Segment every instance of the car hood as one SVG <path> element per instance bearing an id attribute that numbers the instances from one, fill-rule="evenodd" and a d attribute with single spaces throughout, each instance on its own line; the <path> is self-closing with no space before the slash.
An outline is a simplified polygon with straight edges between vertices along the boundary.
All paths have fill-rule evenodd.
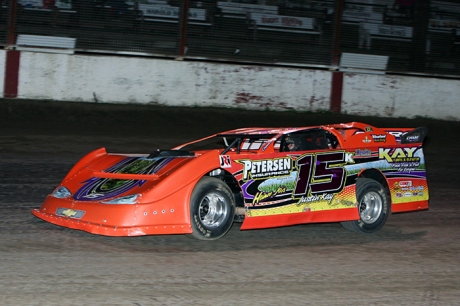
<path id="1" fill-rule="evenodd" d="M 60 184 L 68 188 L 72 195 L 74 201 L 102 201 L 130 194 L 143 194 L 145 200 L 149 199 L 148 195 L 154 189 L 162 189 L 162 196 L 172 193 L 201 176 L 208 170 L 218 166 L 218 152 L 210 152 L 201 155 L 181 156 L 143 156 L 112 154 L 103 154 L 93 159 L 84 166 L 76 170 L 71 170 L 72 174 Z M 158 193 L 155 198 L 159 197 Z"/>

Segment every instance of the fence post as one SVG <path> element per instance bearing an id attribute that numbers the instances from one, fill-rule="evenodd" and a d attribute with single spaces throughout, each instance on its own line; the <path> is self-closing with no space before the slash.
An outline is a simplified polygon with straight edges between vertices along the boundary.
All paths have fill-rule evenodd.
<path id="1" fill-rule="evenodd" d="M 340 113 L 341 111 L 342 96 L 343 88 L 343 72 L 339 71 L 333 71 L 332 74 L 331 88 L 330 103 L 330 111 L 334 113 Z"/>
<path id="2" fill-rule="evenodd" d="M 334 31 L 333 35 L 334 35 L 333 47 L 332 66 L 338 66 L 339 62 L 340 54 L 340 40 L 341 28 L 341 24 L 343 9 L 343 4 L 344 0 L 336 0 L 335 14 L 334 23 L 335 21 L 334 27 Z"/>
<path id="3" fill-rule="evenodd" d="M 179 55 L 178 59 L 183 59 L 186 54 L 187 48 L 187 27 L 189 11 L 189 0 L 184 0 L 182 3 L 180 13 L 180 32 L 179 51 Z"/>
<path id="4" fill-rule="evenodd" d="M 3 96 L 6 98 L 16 98 L 18 94 L 19 71 L 20 51 L 14 50 L 14 46 L 16 42 L 16 12 L 17 0 L 10 0 L 9 21 L 8 25 L 6 54 L 5 69 L 5 77 L 4 81 Z"/>
<path id="5" fill-rule="evenodd" d="M 15 43 L 16 27 L 16 14 L 17 0 L 10 0 L 9 19 L 8 27 L 7 42 L 7 46 L 9 50 Z"/>
<path id="6" fill-rule="evenodd" d="M 417 0 L 414 5 L 415 5 L 414 23 L 413 32 L 413 41 L 411 51 L 409 54 L 411 55 L 409 60 L 410 66 L 411 71 L 416 72 L 425 72 L 426 68 L 426 53 L 428 33 L 429 24 L 430 16 L 430 0 Z"/>
<path id="7" fill-rule="evenodd" d="M 340 113 L 341 111 L 342 96 L 343 86 L 343 72 L 335 71 L 339 68 L 340 53 L 340 44 L 341 24 L 343 9 L 343 4 L 344 0 L 336 0 L 335 18 L 334 31 L 333 51 L 331 64 L 334 69 L 332 72 L 331 86 L 330 103 L 330 111 L 334 113 Z"/>
<path id="8" fill-rule="evenodd" d="M 3 96 L 6 98 L 17 98 L 18 92 L 19 73 L 20 57 L 20 51 L 14 50 L 8 50 L 6 53 L 5 77 L 4 82 L 4 89 Z"/>

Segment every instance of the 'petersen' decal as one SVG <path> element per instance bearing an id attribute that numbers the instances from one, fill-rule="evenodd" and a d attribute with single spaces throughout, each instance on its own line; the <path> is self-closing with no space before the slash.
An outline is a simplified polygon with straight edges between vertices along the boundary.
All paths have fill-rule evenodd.
<path id="1" fill-rule="evenodd" d="M 251 178 L 254 179 L 261 179 L 280 176 L 289 175 L 292 170 L 293 166 L 293 160 L 289 157 L 285 158 L 280 158 L 261 160 L 239 160 L 236 162 L 243 164 L 243 180 L 245 181 Z"/>

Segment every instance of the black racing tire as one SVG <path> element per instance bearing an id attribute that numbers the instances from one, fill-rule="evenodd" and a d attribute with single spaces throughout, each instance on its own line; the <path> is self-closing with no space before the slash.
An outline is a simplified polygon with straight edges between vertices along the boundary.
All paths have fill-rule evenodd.
<path id="1" fill-rule="evenodd" d="M 203 177 L 198 182 L 193 190 L 190 202 L 190 208 L 191 222 L 193 233 L 189 236 L 201 240 L 215 240 L 220 238 L 226 234 L 230 229 L 233 223 L 235 212 L 235 207 L 234 198 L 230 189 L 224 182 L 219 179 L 210 177 Z"/>
<path id="2" fill-rule="evenodd" d="M 390 199 L 387 190 L 378 182 L 372 179 L 364 178 L 358 178 L 356 186 L 356 192 L 360 219 L 355 221 L 341 222 L 341 225 L 348 230 L 361 233 L 373 233 L 379 231 L 384 225 L 390 212 Z"/>

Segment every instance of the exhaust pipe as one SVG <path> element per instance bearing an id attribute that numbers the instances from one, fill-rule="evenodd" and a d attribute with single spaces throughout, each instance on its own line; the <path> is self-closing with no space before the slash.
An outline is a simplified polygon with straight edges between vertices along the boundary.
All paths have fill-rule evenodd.
<path id="1" fill-rule="evenodd" d="M 235 215 L 245 215 L 246 209 L 243 207 L 236 207 L 235 211 Z"/>

